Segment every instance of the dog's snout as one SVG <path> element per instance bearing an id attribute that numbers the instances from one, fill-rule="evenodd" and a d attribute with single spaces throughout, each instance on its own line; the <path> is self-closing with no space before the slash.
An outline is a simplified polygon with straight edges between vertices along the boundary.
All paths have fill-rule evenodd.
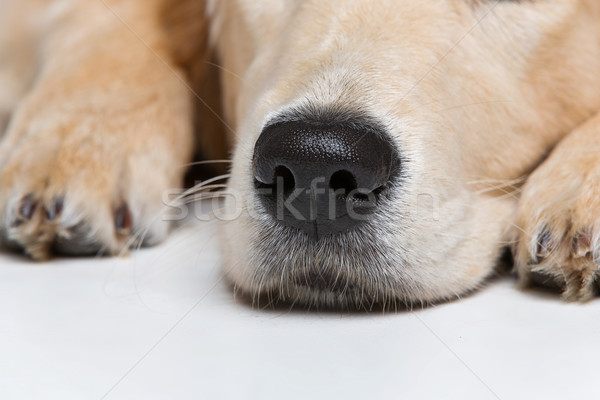
<path id="1" fill-rule="evenodd" d="M 260 201 L 267 212 L 284 225 L 301 229 L 314 239 L 352 229 L 375 214 L 383 193 L 389 186 L 395 170 L 399 168 L 399 158 L 394 147 L 381 129 L 366 124 L 293 121 L 276 123 L 265 128 L 255 146 L 253 161 L 255 184 Z"/>

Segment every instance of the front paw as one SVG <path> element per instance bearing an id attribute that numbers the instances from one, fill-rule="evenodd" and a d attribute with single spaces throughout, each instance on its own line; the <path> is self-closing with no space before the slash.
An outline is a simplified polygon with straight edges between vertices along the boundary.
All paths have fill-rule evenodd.
<path id="1" fill-rule="evenodd" d="M 562 290 L 564 299 L 575 301 L 586 301 L 594 297 L 597 291 L 600 274 L 600 170 L 594 157 L 569 157 L 560 150 L 559 154 L 551 158 L 532 175 L 526 184 L 520 201 L 518 223 L 520 229 L 518 241 L 515 246 L 515 260 L 521 284 L 537 283 L 548 286 L 557 286 Z"/>
<path id="2" fill-rule="evenodd" d="M 186 161 L 185 157 L 177 152 L 163 130 L 169 128 L 157 120 L 150 126 L 134 116 L 118 123 L 87 115 L 70 115 L 62 113 L 59 119 L 40 116 L 19 125 L 4 138 L 0 150 L 0 230 L 2 241 L 11 247 L 19 249 L 36 259 L 46 259 L 53 254 L 77 255 L 118 254 L 136 244 L 152 245 L 164 239 L 169 230 L 169 223 L 164 216 L 163 191 L 181 186 L 182 166 Z M 140 127 L 144 128 L 143 133 L 136 132 Z"/>

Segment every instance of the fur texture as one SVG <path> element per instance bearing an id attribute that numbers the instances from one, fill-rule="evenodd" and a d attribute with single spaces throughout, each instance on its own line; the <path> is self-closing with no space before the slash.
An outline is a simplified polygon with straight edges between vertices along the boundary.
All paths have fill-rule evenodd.
<path id="1" fill-rule="evenodd" d="M 41 259 L 56 251 L 75 253 L 104 249 L 113 254 L 132 241 L 131 233 L 149 226 L 149 244 L 163 240 L 169 223 L 153 217 L 161 212 L 163 190 L 181 186 L 184 165 L 192 159 L 194 136 L 204 156 L 217 159 L 232 145 L 233 161 L 224 212 L 237 216 L 221 223 L 225 275 L 241 292 L 310 305 L 367 307 L 374 303 L 429 302 L 455 298 L 479 287 L 493 272 L 503 248 L 511 246 L 522 283 L 534 276 L 549 278 L 564 289 L 566 299 L 589 300 L 597 285 L 600 250 L 600 175 L 595 147 L 600 135 L 600 4 L 595 0 L 528 1 L 462 0 L 401 1 L 393 0 L 320 1 L 182 0 L 74 1 L 3 0 L 0 17 L 0 79 L 0 128 L 10 120 L 0 147 L 0 221 L 6 241 Z M 253 184 L 252 153 L 260 132 L 271 120 L 301 110 L 364 113 L 385 127 L 402 158 L 402 175 L 372 221 L 360 229 L 312 242 L 300 233 L 281 228 L 258 204 Z"/>

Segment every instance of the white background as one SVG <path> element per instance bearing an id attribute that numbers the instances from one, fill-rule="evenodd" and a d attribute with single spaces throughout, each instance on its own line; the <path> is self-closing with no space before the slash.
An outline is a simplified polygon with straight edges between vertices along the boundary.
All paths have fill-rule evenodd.
<path id="1" fill-rule="evenodd" d="M 491 283 L 483 290 L 462 300 L 412 312 L 364 314 L 270 311 L 254 309 L 234 298 L 229 287 L 222 281 L 214 229 L 210 224 L 177 232 L 166 244 L 120 259 L 67 259 L 39 265 L 17 256 L 0 253 L 0 400 L 13 399 L 128 399 L 351 399 L 556 399 L 599 398 L 598 380 L 600 368 L 600 300 L 581 305 L 564 303 L 553 294 L 537 291 L 519 292 L 510 276 Z"/>

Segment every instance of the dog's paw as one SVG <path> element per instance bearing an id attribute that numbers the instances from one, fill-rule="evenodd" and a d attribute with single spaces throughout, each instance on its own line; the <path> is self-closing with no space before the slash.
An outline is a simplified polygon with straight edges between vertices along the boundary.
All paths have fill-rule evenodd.
<path id="1" fill-rule="evenodd" d="M 172 148 L 181 146 L 171 143 L 174 138 L 162 131 L 169 128 L 151 114 L 133 114 L 117 118 L 106 118 L 102 115 L 58 112 L 50 115 L 24 113 L 2 140 L 0 148 L 0 232 L 3 243 L 23 251 L 35 259 L 46 259 L 54 253 L 69 255 L 118 254 L 144 239 L 144 245 L 151 245 L 162 240 L 168 234 L 169 222 L 160 214 L 164 211 L 163 194 L 165 189 L 181 187 L 182 164 L 186 158 Z"/>
<path id="2" fill-rule="evenodd" d="M 515 261 L 521 285 L 532 283 L 556 287 L 562 290 L 564 299 L 575 301 L 586 301 L 592 298 L 597 292 L 600 274 L 600 166 L 593 151 L 559 146 L 553 155 L 532 174 L 524 187 L 519 207 L 518 216 L 519 238 L 515 246 Z"/>

